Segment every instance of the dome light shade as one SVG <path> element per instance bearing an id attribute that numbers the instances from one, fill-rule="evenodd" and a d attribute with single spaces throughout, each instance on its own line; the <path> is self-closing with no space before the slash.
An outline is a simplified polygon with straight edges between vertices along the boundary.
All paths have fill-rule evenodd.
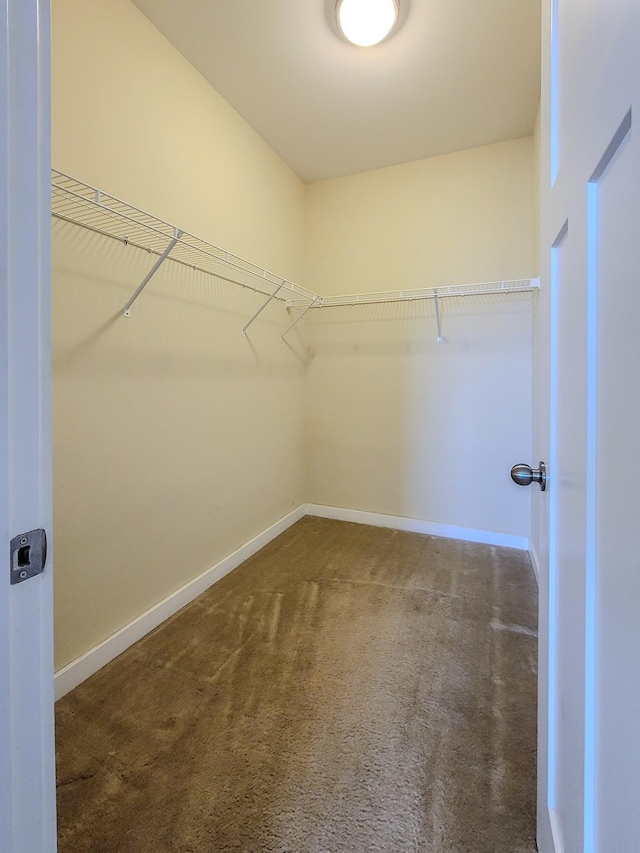
<path id="1" fill-rule="evenodd" d="M 345 38 L 356 45 L 366 47 L 377 44 L 387 37 L 394 27 L 398 18 L 398 9 L 397 0 L 338 0 L 336 12 L 338 25 Z"/>

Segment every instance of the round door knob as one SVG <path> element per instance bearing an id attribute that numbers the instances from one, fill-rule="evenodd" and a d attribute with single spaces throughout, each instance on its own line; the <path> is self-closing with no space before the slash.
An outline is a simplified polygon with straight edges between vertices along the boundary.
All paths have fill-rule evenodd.
<path id="1" fill-rule="evenodd" d="M 521 486 L 527 486 L 534 482 L 539 483 L 541 491 L 545 491 L 547 478 L 546 471 L 546 467 L 544 462 L 539 462 L 539 469 L 534 469 L 529 465 L 524 463 L 520 463 L 513 466 L 511 470 L 511 477 L 514 482 Z"/>

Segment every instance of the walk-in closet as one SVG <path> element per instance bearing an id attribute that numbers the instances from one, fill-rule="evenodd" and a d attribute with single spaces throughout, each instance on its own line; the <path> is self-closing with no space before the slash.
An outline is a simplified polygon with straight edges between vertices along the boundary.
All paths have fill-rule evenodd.
<path id="1" fill-rule="evenodd" d="M 399 2 L 396 33 L 374 48 L 354 47 L 333 19 L 336 3 L 226 4 L 54 0 L 52 15 L 52 164 L 53 460 L 59 851 L 320 851 L 324 853 L 535 850 L 537 587 L 529 552 L 532 489 L 520 488 L 509 476 L 514 463 L 532 462 L 532 343 L 539 288 L 538 212 L 540 3 L 492 3 L 521 52 L 503 51 L 500 70 L 486 56 L 504 45 L 489 14 L 468 3 L 466 26 L 448 3 Z M 466 82 L 441 79 L 451 104 L 441 105 L 421 54 L 445 52 Z M 480 27 L 482 50 L 467 42 Z M 396 74 L 402 95 L 388 96 Z"/>

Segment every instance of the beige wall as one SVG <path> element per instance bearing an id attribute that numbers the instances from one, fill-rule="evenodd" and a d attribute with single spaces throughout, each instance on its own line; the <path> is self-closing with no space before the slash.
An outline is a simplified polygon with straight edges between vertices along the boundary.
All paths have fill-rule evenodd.
<path id="1" fill-rule="evenodd" d="M 532 295 L 442 300 L 443 343 L 437 343 L 434 302 L 328 309 L 315 313 L 306 330 L 315 354 L 307 375 L 308 495 L 313 502 L 526 536 L 530 535 L 530 493 L 511 483 L 508 470 L 515 462 L 528 460 L 531 454 L 531 341 Z M 306 267 L 309 283 L 326 293 L 398 289 L 530 277 L 536 274 L 534 259 L 533 139 L 529 138 L 312 185 L 308 190 Z"/>
<path id="2" fill-rule="evenodd" d="M 273 151 L 128 0 L 53 0 L 53 45 L 52 166 L 99 187 L 186 230 L 287 277 L 298 280 L 302 274 L 304 185 Z"/>
<path id="3" fill-rule="evenodd" d="M 532 176 L 534 151 L 532 137 L 313 184 L 308 187 L 305 274 L 308 287 L 323 294 L 349 293 L 414 288 L 528 277 L 536 274 L 533 252 Z"/>
<path id="4" fill-rule="evenodd" d="M 531 295 L 503 297 L 467 297 L 442 303 L 443 343 L 437 343 L 433 302 L 327 309 L 306 330 L 316 353 L 307 375 L 308 498 L 310 502 L 401 516 L 471 528 L 529 536 L 530 490 L 518 489 L 509 478 L 510 466 L 531 457 Z"/>
<path id="5" fill-rule="evenodd" d="M 56 550 L 56 656 L 58 668 L 83 653 L 255 535 L 304 500 L 303 371 L 299 358 L 278 340 L 289 319 L 283 308 L 275 306 L 253 329 L 250 340 L 241 337 L 241 328 L 263 298 L 173 264 L 166 264 L 136 304 L 131 320 L 124 320 L 119 311 L 152 264 L 149 255 L 67 224 L 54 222 L 54 502 Z M 53 166 L 96 185 L 178 225 L 293 279 L 301 276 L 304 185 L 127 0 L 53 0 Z"/>
<path id="6" fill-rule="evenodd" d="M 509 484 L 508 466 L 530 457 L 531 297 L 485 298 L 443 303 L 444 344 L 436 344 L 433 303 L 318 311 L 300 331 L 313 356 L 309 367 L 278 339 L 289 320 L 281 306 L 270 306 L 246 340 L 239 331 L 261 302 L 259 296 L 170 263 L 164 266 L 125 321 L 119 311 L 151 265 L 146 253 L 58 221 L 54 222 L 54 500 L 56 551 L 56 655 L 58 668 L 91 648 L 305 500 L 527 536 L 530 494 Z M 533 142 L 525 139 L 306 187 L 127 0 L 53 0 L 53 166 L 324 294 L 525 277 L 534 274 L 532 178 Z"/>

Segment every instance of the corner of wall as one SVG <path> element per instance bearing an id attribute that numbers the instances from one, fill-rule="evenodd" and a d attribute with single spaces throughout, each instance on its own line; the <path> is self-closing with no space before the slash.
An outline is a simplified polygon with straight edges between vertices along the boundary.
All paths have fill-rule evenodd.
<path id="1" fill-rule="evenodd" d="M 534 130 L 533 138 L 534 144 L 534 168 L 533 172 L 534 190 L 534 229 L 533 233 L 534 243 L 534 260 L 536 275 L 540 277 L 541 262 L 540 251 L 541 217 L 541 108 L 539 103 Z"/>

